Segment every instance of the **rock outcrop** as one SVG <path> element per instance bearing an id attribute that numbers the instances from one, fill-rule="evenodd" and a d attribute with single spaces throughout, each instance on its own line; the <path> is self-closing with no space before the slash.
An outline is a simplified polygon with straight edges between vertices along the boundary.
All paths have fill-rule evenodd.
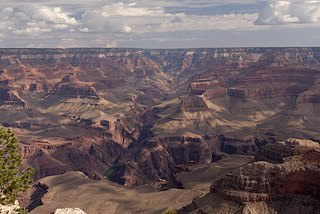
<path id="1" fill-rule="evenodd" d="M 316 213 L 320 212 L 320 205 L 319 201 L 320 195 L 320 180 L 318 179 L 320 175 L 320 156 L 319 143 L 315 142 L 308 142 L 294 139 L 290 139 L 284 142 L 273 144 L 268 144 L 260 149 L 255 160 L 265 159 L 274 162 L 258 161 L 246 165 L 233 172 L 229 173 L 214 181 L 210 189 L 210 194 L 216 195 L 229 203 L 230 207 L 222 213 L 291 213 L 293 209 L 290 206 L 295 206 L 296 211 L 292 212 L 297 214 L 299 210 L 305 213 Z M 206 205 L 200 205 L 202 198 L 197 204 L 197 200 L 191 205 L 185 208 L 181 209 L 179 213 L 195 213 L 195 210 L 200 211 L 209 207 Z M 230 203 L 238 204 L 238 211 L 230 211 L 231 207 Z M 292 204 L 288 207 L 288 203 Z M 215 207 L 217 209 L 222 209 Z"/>
<path id="2" fill-rule="evenodd" d="M 287 141 L 282 144 L 267 145 L 261 148 L 257 155 L 256 159 L 264 159 L 273 161 L 275 163 L 271 163 L 263 161 L 258 161 L 242 167 L 235 172 L 226 175 L 221 179 L 214 182 L 211 187 L 211 192 L 216 193 L 222 197 L 238 202 L 247 202 L 270 201 L 279 200 L 287 195 L 294 194 L 304 194 L 316 198 L 320 198 L 320 180 L 316 178 L 320 177 L 320 170 L 319 166 L 320 160 L 320 156 L 319 143 L 313 142 L 316 146 L 311 143 L 302 145 L 297 141 L 296 145 L 291 141 Z"/>
<path id="3" fill-rule="evenodd" d="M 66 84 L 62 84 L 57 86 L 54 93 L 65 96 L 77 97 L 84 98 L 82 97 L 95 98 L 99 98 L 99 96 L 97 93 L 95 88 L 94 87 L 82 86 L 75 86 Z"/>
<path id="4" fill-rule="evenodd" d="M 207 111 L 208 109 L 208 108 L 205 102 L 202 97 L 196 96 L 192 96 L 185 99 L 181 102 L 181 104 L 179 108 L 179 112 L 196 112 Z"/>

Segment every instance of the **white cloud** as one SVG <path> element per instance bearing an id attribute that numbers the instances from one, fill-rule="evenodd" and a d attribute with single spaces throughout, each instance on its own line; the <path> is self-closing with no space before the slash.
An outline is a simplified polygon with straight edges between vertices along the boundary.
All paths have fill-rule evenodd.
<path id="1" fill-rule="evenodd" d="M 143 38 L 145 34 L 161 33 L 181 31 L 198 31 L 221 30 L 238 30 L 257 29 L 262 27 L 254 25 L 254 21 L 258 18 L 258 14 L 234 14 L 236 13 L 221 15 L 194 15 L 182 13 L 170 13 L 166 11 L 166 7 L 200 8 L 205 6 L 220 5 L 225 1 L 219 0 L 200 0 L 196 2 L 191 0 L 160 0 L 155 2 L 150 0 L 142 0 L 135 2 L 132 0 L 128 0 L 124 2 L 115 1 L 93 0 L 89 2 L 88 0 L 71 0 L 67 2 L 63 0 L 49 1 L 29 0 L 29 4 L 16 0 L 12 0 L 15 4 L 12 3 L 8 0 L 2 0 L 2 6 L 0 6 L 0 32 L 10 38 L 24 38 L 24 40 L 33 40 L 28 43 L 33 45 L 36 40 L 41 38 L 47 41 L 56 40 L 56 44 L 63 45 L 81 45 L 81 41 L 85 41 L 84 45 L 101 46 L 105 46 L 106 42 L 116 40 L 120 42 L 124 39 L 128 41 L 134 37 L 139 37 Z M 70 37 L 74 38 L 74 42 L 67 41 L 61 39 Z M 100 38 L 104 38 L 104 42 L 92 42 Z M 240 2 L 240 0 L 234 0 L 228 3 L 235 3 Z M 255 0 L 248 0 L 251 2 Z M 21 40 L 22 43 L 26 42 Z"/>
<path id="2" fill-rule="evenodd" d="M 40 34 L 44 34 L 53 32 L 57 30 L 63 30 L 78 24 L 77 20 L 73 17 L 70 17 L 68 13 L 64 12 L 60 7 L 51 7 L 39 6 L 31 4 L 22 8 L 5 7 L 0 11 L 0 25 L 0 33 L 8 35 L 26 35 L 35 36 Z"/>
<path id="3" fill-rule="evenodd" d="M 188 41 L 189 37 L 196 43 L 203 38 L 214 41 L 218 34 L 225 34 L 227 38 L 235 32 L 251 32 L 262 29 L 286 29 L 288 25 L 300 29 L 306 26 L 319 26 L 320 14 L 320 0 L 232 0 L 228 1 L 222 0 L 138 0 L 67 0 L 1 0 L 0 9 L 0 34 L 3 41 L 0 45 L 6 46 L 10 44 L 14 46 L 25 47 L 29 44 L 65 47 L 86 46 L 104 47 L 121 46 L 129 46 L 137 41 L 147 45 L 159 42 L 180 43 L 177 41 Z M 242 9 L 248 4 L 252 4 L 247 12 Z M 262 11 L 260 7 L 264 4 L 268 5 Z M 66 40 L 66 38 L 73 38 L 73 40 Z M 248 38 L 243 37 L 243 41 Z M 208 45 L 204 41 L 202 44 Z M 218 8 L 222 10 L 217 12 Z"/>
<path id="4" fill-rule="evenodd" d="M 190 15 L 182 13 L 166 13 L 163 7 L 153 7 L 151 6 L 147 7 L 132 3 L 112 3 L 114 4 L 109 4 L 99 9 L 88 11 L 82 15 L 82 19 L 81 21 L 82 27 L 78 31 L 85 32 L 108 33 L 127 33 L 140 34 L 154 32 L 190 31 L 191 30 L 219 30 L 242 29 L 254 29 L 258 28 L 254 25 L 254 21 L 258 18 L 258 14 L 231 14 L 210 16 L 196 15 Z M 85 31 L 82 29 L 90 29 L 90 31 Z"/>
<path id="5" fill-rule="evenodd" d="M 176 15 L 175 18 L 170 20 L 163 23 L 160 28 L 154 30 L 160 32 L 173 31 L 202 30 L 244 30 L 257 29 L 253 22 L 258 18 L 258 14 L 230 14 L 210 16 L 186 15 L 182 14 L 180 15 Z"/>
<path id="6" fill-rule="evenodd" d="M 277 0 L 268 4 L 259 15 L 259 17 L 256 22 L 256 24 L 261 25 L 274 25 L 293 24 L 291 23 L 298 24 L 318 24 L 320 20 L 320 1 L 316 0 L 311 1 L 305 0 L 294 0 L 290 1 L 286 0 Z"/>
<path id="7" fill-rule="evenodd" d="M 52 28 L 56 29 L 60 29 L 60 30 L 68 28 L 68 25 L 66 24 L 57 24 L 52 26 L 54 27 Z"/>
<path id="8" fill-rule="evenodd" d="M 125 16 L 129 17 L 142 16 L 163 16 L 165 13 L 163 8 L 159 7 L 154 7 L 150 8 L 144 7 L 139 7 L 135 6 L 138 4 L 134 3 L 130 3 L 126 4 L 122 2 L 120 3 L 116 3 L 109 5 L 104 6 L 102 14 L 102 16 L 106 17 L 113 16 Z"/>
<path id="9" fill-rule="evenodd" d="M 69 17 L 68 14 L 67 14 L 63 12 L 62 11 L 60 7 L 48 8 L 50 7 L 41 7 L 39 8 L 33 8 L 30 10 L 31 16 L 32 18 L 37 20 L 49 22 L 57 24 L 65 24 L 76 25 L 77 23 L 76 19 L 74 18 Z"/>
<path id="10" fill-rule="evenodd" d="M 41 33 L 48 33 L 52 31 L 52 30 L 48 28 L 32 27 L 27 27 L 27 28 L 19 30 L 17 30 L 11 31 L 15 34 L 28 34 L 37 35 Z"/>
<path id="11" fill-rule="evenodd" d="M 132 31 L 132 28 L 130 26 L 124 25 L 122 28 L 122 32 L 128 33 Z"/>
<path id="12" fill-rule="evenodd" d="M 239 0 L 195 0 L 156 0 L 158 1 L 150 0 L 136 0 L 137 5 L 150 8 L 151 7 L 158 7 L 165 8 L 163 7 L 188 8 L 204 8 L 218 6 L 233 5 L 252 4 L 256 4 L 261 2 L 265 2 L 267 0 L 245 0 L 247 1 Z M 135 4 L 132 0 L 122 0 L 124 1 L 116 0 L 67 0 L 69 1 L 63 0 L 53 0 L 55 1 L 49 0 L 1 0 L 1 4 L 3 7 L 15 5 L 17 7 L 22 7 L 27 6 L 31 4 L 37 4 L 35 5 L 54 7 L 63 5 L 69 8 L 81 8 L 84 10 L 92 10 L 99 7 L 103 7 L 105 4 L 109 4 L 117 2 L 127 2 Z"/>
<path id="13" fill-rule="evenodd" d="M 86 28 L 79 28 L 79 31 L 82 32 L 90 32 L 89 28 L 85 27 Z"/>
<path id="14" fill-rule="evenodd" d="M 106 48 L 113 48 L 117 47 L 117 42 L 116 41 L 113 41 L 109 42 L 106 44 Z"/>

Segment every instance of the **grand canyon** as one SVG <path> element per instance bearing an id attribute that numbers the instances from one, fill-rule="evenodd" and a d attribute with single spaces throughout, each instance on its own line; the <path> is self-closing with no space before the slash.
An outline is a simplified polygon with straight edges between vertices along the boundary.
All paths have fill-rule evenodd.
<path id="1" fill-rule="evenodd" d="M 248 214 L 263 213 L 320 213 L 320 48 L 214 48 L 180 49 L 74 48 L 70 49 L 0 49 L 0 125 L 12 129 L 18 138 L 25 166 L 31 166 L 36 170 L 33 176 L 34 184 L 29 192 L 20 196 L 20 203 L 34 213 L 54 213 L 56 208 L 79 207 L 87 213 L 162 213 L 169 209 L 181 214 L 192 213 L 241 213 Z"/>

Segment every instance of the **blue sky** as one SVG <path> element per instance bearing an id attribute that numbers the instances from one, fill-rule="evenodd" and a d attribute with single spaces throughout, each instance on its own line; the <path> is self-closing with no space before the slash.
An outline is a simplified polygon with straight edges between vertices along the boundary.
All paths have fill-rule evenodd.
<path id="1" fill-rule="evenodd" d="M 84 47 L 128 47 L 151 48 L 190 48 L 213 47 L 242 47 L 299 46 L 320 46 L 320 0 L 229 0 L 156 0 L 125 0 L 121 1 L 111 0 L 57 0 L 53 1 L 45 0 L 1 0 L 0 11 L 0 47 L 4 48 L 11 47 L 29 47 L 40 48 L 51 47 L 55 48 Z"/>

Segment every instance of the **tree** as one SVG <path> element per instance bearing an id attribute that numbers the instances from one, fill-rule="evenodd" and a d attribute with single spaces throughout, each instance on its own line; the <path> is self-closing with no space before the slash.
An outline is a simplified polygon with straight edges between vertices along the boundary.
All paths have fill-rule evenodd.
<path id="1" fill-rule="evenodd" d="M 14 204 L 17 199 L 18 192 L 24 192 L 28 190 L 32 181 L 30 177 L 34 171 L 32 167 L 29 167 L 25 170 L 23 170 L 22 157 L 18 149 L 19 145 L 18 141 L 13 132 L 9 128 L 6 132 L 1 126 L 0 128 L 0 203 L 3 205 L 10 205 Z M 26 211 L 19 210 L 18 213 L 25 213 Z"/>

